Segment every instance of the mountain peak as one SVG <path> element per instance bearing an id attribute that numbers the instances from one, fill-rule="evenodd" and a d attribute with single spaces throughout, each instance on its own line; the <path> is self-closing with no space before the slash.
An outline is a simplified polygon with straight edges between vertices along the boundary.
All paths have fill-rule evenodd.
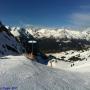
<path id="1" fill-rule="evenodd" d="M 13 56 L 15 54 L 19 54 L 20 52 L 20 46 L 15 37 L 11 34 L 10 30 L 8 30 L 0 21 L 0 56 L 9 55 L 13 53 Z"/>

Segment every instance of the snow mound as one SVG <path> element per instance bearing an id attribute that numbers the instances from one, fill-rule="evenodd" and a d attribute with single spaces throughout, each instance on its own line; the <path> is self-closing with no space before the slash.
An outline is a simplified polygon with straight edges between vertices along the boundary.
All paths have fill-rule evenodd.
<path id="1" fill-rule="evenodd" d="M 4 58 L 0 59 L 0 88 L 10 87 L 8 88 L 16 87 L 16 89 L 14 90 L 89 90 L 90 88 L 90 78 L 85 76 L 83 73 L 83 75 L 79 73 L 70 72 L 68 71 L 60 70 L 49 68 L 45 66 L 30 60 L 23 56 L 8 56 L 6 57 L 2 57 Z"/>

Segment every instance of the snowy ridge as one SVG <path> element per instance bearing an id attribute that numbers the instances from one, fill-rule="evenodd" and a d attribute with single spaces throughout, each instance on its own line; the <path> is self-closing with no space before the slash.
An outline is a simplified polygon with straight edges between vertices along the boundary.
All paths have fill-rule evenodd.
<path id="1" fill-rule="evenodd" d="M 12 86 L 17 88 L 15 89 L 18 90 L 89 90 L 90 88 L 90 80 L 89 75 L 87 78 L 87 75 L 78 73 L 76 73 L 68 71 L 60 70 L 49 68 L 40 64 L 37 63 L 33 61 L 33 62 L 29 60 L 23 56 L 6 56 L 8 57 L 3 57 L 4 59 L 2 60 L 1 58 L 0 63 L 0 85 L 1 89 L 3 87 L 8 87 L 12 88 Z"/>
<path id="2" fill-rule="evenodd" d="M 12 27 L 11 29 L 11 33 L 16 37 L 20 36 L 19 29 L 20 31 L 20 27 Z"/>
<path id="3" fill-rule="evenodd" d="M 15 38 L 10 32 L 8 29 L 7 29 L 2 25 L 1 24 L 0 31 L 0 56 L 7 55 L 8 55 L 12 54 L 10 55 L 15 54 L 19 54 L 21 51 L 21 47 L 17 40 Z"/>
<path id="4" fill-rule="evenodd" d="M 60 39 L 64 38 L 71 39 L 83 39 L 90 40 L 90 32 L 89 34 L 90 30 L 90 29 L 87 29 L 83 31 L 72 30 L 66 29 L 50 29 L 40 28 L 34 29 L 36 28 L 32 28 L 28 27 L 30 28 L 25 28 L 26 32 L 27 34 L 27 32 L 33 36 L 33 37 L 38 38 L 44 38 L 42 37 L 48 38 L 52 37 L 56 39 Z M 14 28 L 16 27 L 12 27 L 11 29 L 11 33 L 14 35 L 15 33 L 15 36 L 18 36 L 19 34 L 20 27 Z"/>

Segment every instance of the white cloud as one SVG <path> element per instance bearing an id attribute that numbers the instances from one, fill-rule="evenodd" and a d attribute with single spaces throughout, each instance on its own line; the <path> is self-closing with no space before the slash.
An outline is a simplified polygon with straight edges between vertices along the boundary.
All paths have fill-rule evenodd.
<path id="1" fill-rule="evenodd" d="M 72 24 L 78 26 L 89 26 L 90 24 L 90 13 L 74 13 L 70 15 L 70 19 Z"/>
<path id="2" fill-rule="evenodd" d="M 90 13 L 73 13 L 71 18 L 76 21 L 82 22 L 82 21 L 86 22 L 90 21 Z"/>
<path id="3" fill-rule="evenodd" d="M 80 9 L 85 9 L 83 10 L 90 9 L 90 5 L 80 5 Z"/>
<path id="4" fill-rule="evenodd" d="M 71 24 L 73 24 L 75 26 L 80 27 L 84 26 L 85 27 L 90 26 L 90 5 L 88 4 L 86 5 L 80 5 L 77 10 L 77 11 L 72 12 L 72 14 L 70 14 L 70 20 Z"/>

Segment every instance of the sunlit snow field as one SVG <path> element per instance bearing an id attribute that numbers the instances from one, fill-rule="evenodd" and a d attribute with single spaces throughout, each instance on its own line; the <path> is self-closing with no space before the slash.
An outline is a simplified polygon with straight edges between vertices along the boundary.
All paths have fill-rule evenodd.
<path id="1" fill-rule="evenodd" d="M 73 67 L 69 69 L 69 67 L 65 69 L 66 68 L 62 69 L 61 68 L 57 69 L 45 66 L 46 65 L 42 65 L 36 62 L 32 61 L 28 59 L 24 56 L 7 56 L 0 59 L 0 89 L 3 90 L 3 88 L 10 88 L 10 90 L 11 90 L 12 87 L 14 87 L 14 90 L 90 90 L 90 72 L 89 67 L 90 69 L 90 63 L 88 58 L 87 63 L 83 64 L 81 63 L 80 65 Z M 63 66 L 62 62 L 60 65 L 62 64 Z"/>

